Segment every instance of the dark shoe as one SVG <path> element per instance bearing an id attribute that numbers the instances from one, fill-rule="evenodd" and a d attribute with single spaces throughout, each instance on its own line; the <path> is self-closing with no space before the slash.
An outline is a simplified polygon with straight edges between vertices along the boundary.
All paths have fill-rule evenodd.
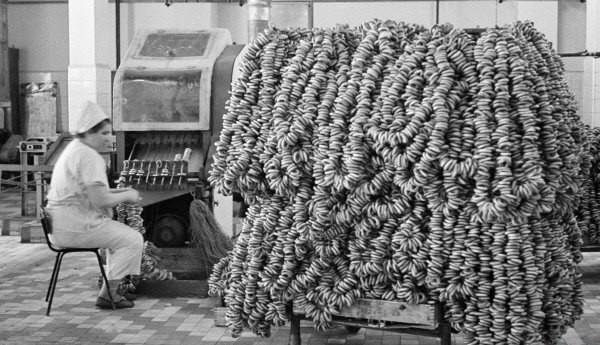
<path id="1" fill-rule="evenodd" d="M 98 297 L 96 301 L 96 306 L 102 309 L 112 309 L 112 306 L 111 301 L 102 297 Z M 114 303 L 116 309 L 130 308 L 134 306 L 133 302 L 124 298 L 123 298 L 119 301 Z"/>
<path id="2" fill-rule="evenodd" d="M 137 295 L 133 293 L 127 292 L 126 291 L 123 295 L 123 297 L 129 301 L 133 301 L 137 299 Z"/>
<path id="3" fill-rule="evenodd" d="M 132 301 L 136 299 L 137 297 L 138 296 L 131 292 L 121 286 L 119 286 L 116 293 L 121 296 L 130 301 Z"/>

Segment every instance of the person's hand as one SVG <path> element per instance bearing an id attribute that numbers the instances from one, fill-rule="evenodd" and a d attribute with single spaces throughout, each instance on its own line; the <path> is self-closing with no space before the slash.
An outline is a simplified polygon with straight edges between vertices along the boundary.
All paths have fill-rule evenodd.
<path id="1" fill-rule="evenodd" d="M 115 194 L 120 193 L 126 192 L 134 189 L 127 187 L 129 188 L 115 188 L 109 189 L 110 192 Z"/>
<path id="2" fill-rule="evenodd" d="M 127 191 L 128 202 L 133 203 L 140 203 L 142 199 L 138 191 L 137 191 L 133 189 L 129 189 L 131 190 Z"/>

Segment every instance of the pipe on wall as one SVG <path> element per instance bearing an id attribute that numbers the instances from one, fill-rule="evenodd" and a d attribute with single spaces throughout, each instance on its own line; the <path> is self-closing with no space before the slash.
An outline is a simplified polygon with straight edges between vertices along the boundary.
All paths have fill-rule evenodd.
<path id="1" fill-rule="evenodd" d="M 265 30 L 268 26 L 270 18 L 270 14 L 271 0 L 248 0 L 247 4 L 248 6 L 248 42 L 251 42 L 257 35 Z"/>
<path id="2" fill-rule="evenodd" d="M 119 68 L 120 62 L 120 47 L 121 43 L 120 34 L 120 4 L 121 0 L 115 0 L 115 18 L 116 22 L 115 25 L 116 31 L 115 29 L 116 35 L 115 39 L 116 41 L 116 66 L 115 70 Z"/>

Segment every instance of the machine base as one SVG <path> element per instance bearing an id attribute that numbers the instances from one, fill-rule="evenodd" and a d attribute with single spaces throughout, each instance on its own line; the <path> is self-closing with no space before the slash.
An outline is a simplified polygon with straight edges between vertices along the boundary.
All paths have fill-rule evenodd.
<path id="1" fill-rule="evenodd" d="M 176 297 L 184 297 L 207 298 L 208 297 L 208 284 L 207 280 L 165 280 L 161 281 L 155 280 L 146 280 L 140 282 L 136 289 L 135 293 L 142 296 L 163 297 L 167 297 L 171 298 Z"/>
<path id="2" fill-rule="evenodd" d="M 191 297 L 204 298 L 208 297 L 208 284 L 207 279 L 211 272 L 212 266 L 199 256 L 196 249 L 192 248 L 160 248 L 157 254 L 160 258 L 158 268 L 167 270 L 173 273 L 176 280 L 144 280 L 139 283 L 136 289 L 136 294 L 149 296 L 168 297 Z"/>

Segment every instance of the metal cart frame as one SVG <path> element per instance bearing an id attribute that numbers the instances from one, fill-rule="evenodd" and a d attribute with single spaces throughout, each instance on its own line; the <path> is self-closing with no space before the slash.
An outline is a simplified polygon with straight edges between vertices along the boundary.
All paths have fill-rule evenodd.
<path id="1" fill-rule="evenodd" d="M 356 333 L 361 328 L 377 329 L 390 332 L 418 335 L 440 338 L 442 345 L 451 345 L 451 328 L 449 322 L 443 318 L 443 309 L 441 304 L 409 304 L 400 302 L 366 299 L 358 299 L 351 307 L 345 308 L 333 317 L 333 323 L 345 326 L 349 332 Z M 290 325 L 289 345 L 301 345 L 300 321 L 304 318 L 304 313 L 300 310 L 294 309 L 292 305 Z M 370 322 L 370 320 L 377 320 L 377 324 Z"/>

